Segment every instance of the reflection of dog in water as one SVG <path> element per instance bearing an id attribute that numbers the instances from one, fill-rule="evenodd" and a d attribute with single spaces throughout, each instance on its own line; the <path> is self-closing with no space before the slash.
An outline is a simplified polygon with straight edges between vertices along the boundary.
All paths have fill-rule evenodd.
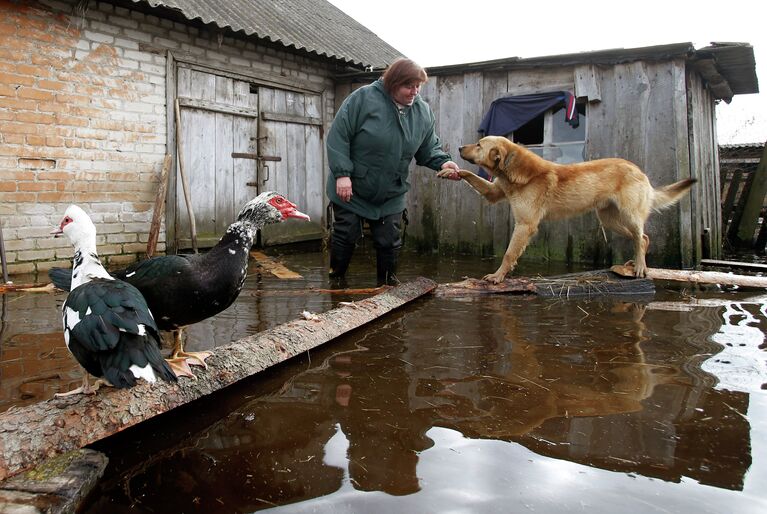
<path id="1" fill-rule="evenodd" d="M 565 219 L 594 209 L 603 226 L 633 240 L 635 276 L 646 277 L 647 268 L 645 258 L 649 240 L 642 230 L 652 210 L 659 210 L 673 204 L 689 191 L 696 179 L 687 179 L 655 189 L 651 185 L 647 177 L 636 165 L 623 159 L 611 158 L 571 164 L 559 164 L 548 161 L 504 137 L 490 136 L 482 138 L 478 143 L 459 147 L 461 158 L 485 168 L 494 178 L 492 183 L 467 170 L 444 170 L 438 173 L 439 177 L 465 180 L 492 204 L 504 198 L 510 203 L 515 222 L 513 234 L 498 271 L 483 278 L 498 284 L 512 271 L 532 236 L 537 232 L 540 222 L 545 219 Z"/>

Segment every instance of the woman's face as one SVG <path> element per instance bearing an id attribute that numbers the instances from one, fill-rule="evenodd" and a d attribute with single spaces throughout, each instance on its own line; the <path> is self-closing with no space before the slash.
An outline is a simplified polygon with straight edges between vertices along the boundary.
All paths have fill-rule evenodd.
<path id="1" fill-rule="evenodd" d="M 398 103 L 402 105 L 412 105 L 421 88 L 421 81 L 414 81 L 398 87 L 393 94 L 393 99 Z"/>

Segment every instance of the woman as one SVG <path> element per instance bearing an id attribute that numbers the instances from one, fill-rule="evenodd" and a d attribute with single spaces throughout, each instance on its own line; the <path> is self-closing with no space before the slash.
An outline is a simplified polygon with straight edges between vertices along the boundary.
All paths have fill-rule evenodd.
<path id="1" fill-rule="evenodd" d="M 345 275 L 357 241 L 362 236 L 362 221 L 368 220 L 377 257 L 377 280 L 379 285 L 397 283 L 395 275 L 398 252 L 402 243 L 400 235 L 402 214 L 406 206 L 405 196 L 410 187 L 408 182 L 409 164 L 414 157 L 417 164 L 438 171 L 444 169 L 459 170 L 458 166 L 442 148 L 435 131 L 435 118 L 430 108 L 419 96 L 420 87 L 428 80 L 424 69 L 409 59 L 399 58 L 390 65 L 376 82 L 358 89 L 345 99 L 334 120 L 327 139 L 327 150 L 330 169 L 326 191 L 333 205 L 334 221 L 331 242 L 330 277 L 340 278 Z"/>

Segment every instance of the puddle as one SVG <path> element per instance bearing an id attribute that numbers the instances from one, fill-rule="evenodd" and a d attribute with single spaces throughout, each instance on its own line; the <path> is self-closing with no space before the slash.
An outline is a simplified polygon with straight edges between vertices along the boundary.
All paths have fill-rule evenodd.
<path id="1" fill-rule="evenodd" d="M 423 298 L 335 341 L 206 398 L 93 445 L 110 456 L 109 469 L 84 509 L 86 513 L 155 512 L 239 513 L 270 509 L 280 512 L 694 512 L 767 512 L 767 401 L 766 314 L 764 297 L 751 292 L 687 289 L 659 284 L 655 296 L 628 301 L 499 296 L 464 298 Z M 355 297 L 299 292 L 309 287 L 327 287 L 321 254 L 282 255 L 282 262 L 305 277 L 298 281 L 251 277 L 246 291 L 229 311 L 189 329 L 189 349 L 207 349 L 295 318 L 304 310 L 320 313 Z M 21 351 L 50 362 L 48 386 L 79 382 L 79 370 L 61 365 L 67 355 L 55 347 L 59 306 L 65 296 L 5 295 L 2 366 Z M 494 271 L 493 261 L 406 255 L 400 275 L 404 279 L 422 275 L 446 282 Z M 353 265 L 349 287 L 369 287 L 375 278 L 370 254 L 361 256 Z M 518 270 L 525 275 L 565 273 L 571 270 L 526 266 Z M 31 398 L 3 397 L 7 405 L 46 395 L 42 387 Z"/>

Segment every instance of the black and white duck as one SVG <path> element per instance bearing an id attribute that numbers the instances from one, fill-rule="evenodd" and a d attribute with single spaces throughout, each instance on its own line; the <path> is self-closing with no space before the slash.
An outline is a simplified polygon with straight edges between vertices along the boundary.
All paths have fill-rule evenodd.
<path id="1" fill-rule="evenodd" d="M 52 232 L 57 236 L 63 234 L 68 237 L 75 250 L 71 280 L 71 289 L 62 307 L 62 313 L 65 342 L 69 350 L 84 369 L 82 386 L 56 396 L 67 396 L 80 393 L 93 394 L 103 381 L 98 379 L 92 386 L 89 382 L 88 374 L 105 379 L 111 385 L 118 388 L 128 388 L 134 386 L 139 378 L 154 383 L 158 377 L 166 381 L 175 381 L 176 377 L 161 354 L 159 330 L 143 297 L 137 288 L 108 274 L 100 262 L 96 248 L 96 229 L 89 216 L 79 206 L 73 205 L 67 209 L 59 227 Z"/>
<path id="2" fill-rule="evenodd" d="M 178 375 L 189 374 L 188 364 L 206 366 L 205 360 L 213 353 L 209 352 L 184 352 L 182 334 L 183 328 L 211 317 L 223 311 L 231 305 L 239 295 L 246 277 L 249 254 L 258 230 L 268 224 L 278 223 L 290 218 L 309 220 L 309 216 L 299 211 L 297 206 L 276 192 L 265 192 L 250 201 L 241 209 L 235 222 L 229 226 L 217 245 L 204 254 L 188 254 L 159 256 L 135 263 L 127 268 L 112 272 L 113 276 L 132 284 L 142 293 L 150 308 L 160 329 L 173 332 L 174 338 L 174 348 L 169 362 Z M 69 288 L 68 279 L 72 273 L 69 269 L 55 268 L 49 271 L 49 276 L 56 287 L 65 290 Z"/>

